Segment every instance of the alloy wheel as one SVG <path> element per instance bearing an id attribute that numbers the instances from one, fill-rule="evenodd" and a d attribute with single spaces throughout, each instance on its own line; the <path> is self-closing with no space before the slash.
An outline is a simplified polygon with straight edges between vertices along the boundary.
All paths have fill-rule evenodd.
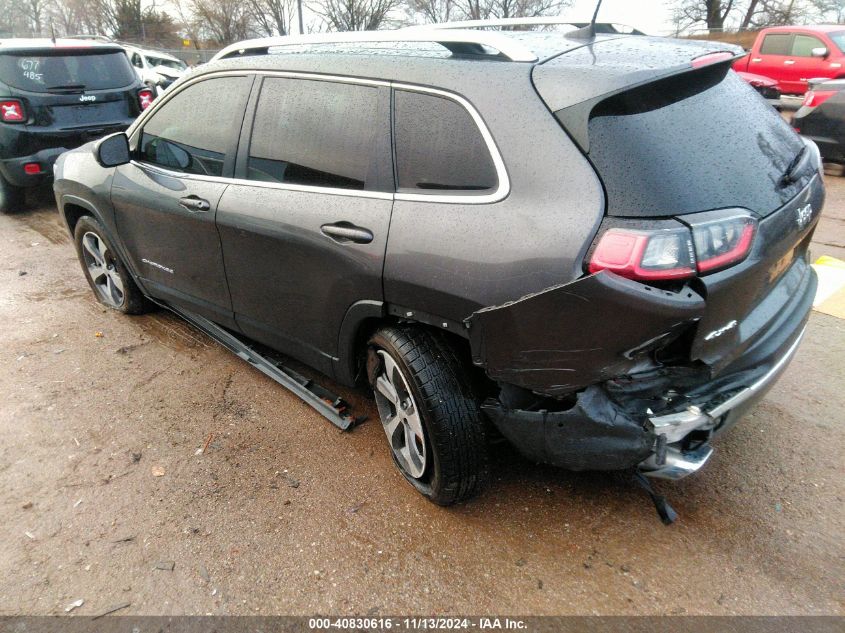
<path id="1" fill-rule="evenodd" d="M 394 456 L 398 464 L 411 478 L 418 479 L 422 477 L 426 469 L 427 454 L 425 433 L 418 408 L 406 380 L 394 359 L 385 350 L 377 350 L 381 361 L 381 371 L 375 382 L 375 396 L 382 423 Z"/>
<path id="2" fill-rule="evenodd" d="M 123 282 L 118 272 L 116 261 L 108 247 L 99 235 L 93 232 L 86 232 L 81 240 L 83 258 L 89 274 L 94 286 L 104 303 L 112 307 L 118 308 L 124 303 L 125 293 Z"/>

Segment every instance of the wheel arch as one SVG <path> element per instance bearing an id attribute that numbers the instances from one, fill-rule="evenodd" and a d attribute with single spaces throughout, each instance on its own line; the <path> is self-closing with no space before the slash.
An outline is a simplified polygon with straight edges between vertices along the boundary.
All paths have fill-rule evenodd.
<path id="1" fill-rule="evenodd" d="M 453 347 L 458 355 L 463 358 L 475 375 L 484 373 L 472 365 L 471 354 L 468 340 L 455 332 L 454 324 L 450 323 L 445 328 L 435 324 L 443 320 L 420 320 L 405 316 L 399 317 L 389 304 L 375 300 L 363 300 L 355 303 L 348 309 L 341 326 L 338 341 L 337 356 L 334 361 L 334 379 L 347 386 L 358 386 L 365 374 L 367 344 L 371 336 L 381 327 L 393 325 L 407 324 L 437 332 Z M 421 312 L 415 314 L 425 314 Z"/>
<path id="2" fill-rule="evenodd" d="M 71 236 L 73 236 L 76 225 L 81 217 L 85 215 L 91 215 L 105 226 L 104 218 L 96 206 L 83 198 L 72 194 L 63 194 L 61 198 L 60 211 Z"/>
<path id="3" fill-rule="evenodd" d="M 388 322 L 386 307 L 384 302 L 376 300 L 362 300 L 353 304 L 348 308 L 341 325 L 338 337 L 337 355 L 333 362 L 335 378 L 338 382 L 348 386 L 355 386 L 359 380 L 362 354 L 369 336 L 382 324 Z"/>
<path id="4" fill-rule="evenodd" d="M 113 246 L 124 265 L 135 282 L 145 295 L 149 296 L 134 266 L 134 262 L 128 257 L 122 241 L 118 239 L 110 224 L 96 205 L 88 200 L 74 194 L 64 193 L 59 197 L 59 210 L 73 241 L 76 225 L 83 216 L 91 216 L 97 220 L 105 232 L 106 236 Z"/>

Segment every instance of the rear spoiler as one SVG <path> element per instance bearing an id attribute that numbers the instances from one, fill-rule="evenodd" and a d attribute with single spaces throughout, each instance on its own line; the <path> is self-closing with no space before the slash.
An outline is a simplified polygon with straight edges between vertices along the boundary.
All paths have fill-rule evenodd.
<path id="1" fill-rule="evenodd" d="M 722 67 L 726 70 L 732 63 L 746 54 L 742 47 L 716 42 L 675 40 L 640 36 L 635 38 L 623 38 L 608 40 L 562 54 L 536 66 L 532 72 L 532 79 L 538 94 L 585 153 L 589 151 L 588 126 L 590 114 L 596 105 L 612 96 L 670 77 Z"/>

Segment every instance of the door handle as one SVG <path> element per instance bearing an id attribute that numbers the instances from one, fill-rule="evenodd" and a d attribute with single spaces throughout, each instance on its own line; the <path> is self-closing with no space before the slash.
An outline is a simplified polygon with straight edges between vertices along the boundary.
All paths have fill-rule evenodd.
<path id="1" fill-rule="evenodd" d="M 795 63 L 795 61 L 793 60 L 786 60 L 782 63 L 784 63 L 784 65 L 791 65 Z"/>
<path id="2" fill-rule="evenodd" d="M 366 244 L 371 243 L 374 237 L 373 233 L 368 229 L 356 226 L 346 221 L 343 221 L 331 224 L 325 224 L 321 226 L 321 232 L 335 241 L 339 243 L 355 243 Z"/>
<path id="3" fill-rule="evenodd" d="M 184 197 L 179 200 L 179 204 L 190 212 L 194 213 L 201 212 L 207 212 L 210 208 L 210 204 L 208 201 L 192 195 L 193 196 Z"/>

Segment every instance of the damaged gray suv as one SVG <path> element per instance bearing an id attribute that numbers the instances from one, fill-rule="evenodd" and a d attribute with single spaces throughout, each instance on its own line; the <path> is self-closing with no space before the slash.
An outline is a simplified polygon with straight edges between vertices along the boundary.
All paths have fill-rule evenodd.
<path id="1" fill-rule="evenodd" d="M 491 469 L 487 444 L 503 436 L 529 459 L 575 470 L 633 469 L 648 476 L 675 480 L 698 470 L 712 453 L 711 441 L 761 398 L 790 360 L 801 339 L 817 284 L 807 251 L 824 199 L 818 152 L 729 68 L 741 51 L 718 42 L 679 41 L 569 27 L 555 31 L 495 30 L 502 22 L 383 32 L 261 39 L 238 43 L 171 88 L 126 131 L 64 154 L 55 167 L 55 194 L 90 285 L 102 304 L 135 315 L 157 304 L 173 310 L 306 400 L 342 429 L 357 421 L 341 399 L 288 365 L 292 358 L 347 386 L 371 386 L 394 461 L 405 478 L 432 502 L 449 505 L 481 491 Z"/>

